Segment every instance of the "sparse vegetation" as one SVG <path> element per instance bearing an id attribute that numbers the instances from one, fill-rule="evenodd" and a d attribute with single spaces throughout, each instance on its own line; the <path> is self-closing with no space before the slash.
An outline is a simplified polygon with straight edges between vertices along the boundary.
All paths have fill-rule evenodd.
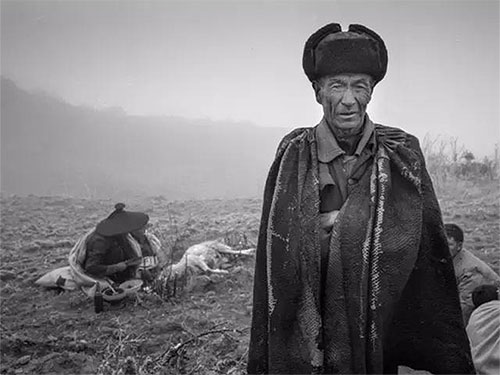
<path id="1" fill-rule="evenodd" d="M 153 374 L 224 373 L 239 374 L 244 372 L 250 320 L 253 258 L 228 258 L 224 267 L 231 271 L 229 276 L 212 275 L 188 276 L 168 283 L 162 291 L 154 288 L 147 293 L 141 293 L 137 299 L 127 299 L 115 304 L 106 304 L 104 313 L 94 314 L 92 301 L 79 292 L 60 292 L 38 288 L 32 283 L 46 272 L 66 264 L 71 245 L 101 218 L 107 215 L 112 202 L 65 198 L 31 197 L 2 197 L 1 260 L 1 364 L 1 373 L 88 373 L 111 374 Z M 148 212 L 152 219 L 150 228 L 172 252 L 171 262 L 178 261 L 186 248 L 195 243 L 212 239 L 225 239 L 231 246 L 242 248 L 256 242 L 261 200 L 227 200 L 172 202 L 156 197 L 147 200 L 129 202 L 128 206 Z"/>
<path id="2" fill-rule="evenodd" d="M 484 185 L 496 180 L 500 177 L 500 159 L 499 144 L 495 144 L 495 150 L 493 155 L 484 157 L 479 162 L 471 151 L 467 150 L 465 146 L 460 144 L 457 138 L 435 137 L 427 135 L 423 138 L 422 145 L 422 150 L 425 156 L 427 167 L 433 181 L 434 186 L 439 193 L 446 193 L 451 189 L 456 190 L 456 192 L 465 191 L 472 186 Z"/>
<path id="3" fill-rule="evenodd" d="M 171 282 L 160 289 L 151 288 L 148 293 L 142 292 L 138 298 L 129 298 L 115 304 L 106 304 L 104 312 L 95 315 L 92 301 L 79 292 L 59 292 L 36 287 L 33 281 L 48 271 L 67 264 L 67 256 L 73 243 L 107 214 L 115 202 L 55 197 L 1 197 L 2 214 L 0 262 L 1 334 L 1 374 L 66 374 L 71 373 L 96 374 L 242 374 L 245 370 L 249 336 L 254 258 L 228 258 L 224 267 L 231 272 L 226 276 L 215 275 L 187 276 Z M 159 196 L 127 202 L 128 208 L 147 211 L 151 217 L 151 229 L 171 252 L 171 262 L 178 261 L 188 246 L 205 240 L 225 239 L 233 246 L 249 247 L 256 243 L 262 201 L 257 199 L 191 201 L 171 201 Z M 498 273 L 500 264 L 497 253 L 499 244 L 499 193 L 497 181 L 486 178 L 476 182 L 456 176 L 453 184 L 439 184 L 438 195 L 445 221 L 453 221 L 464 227 L 466 235 L 465 246 L 493 266 Z"/>

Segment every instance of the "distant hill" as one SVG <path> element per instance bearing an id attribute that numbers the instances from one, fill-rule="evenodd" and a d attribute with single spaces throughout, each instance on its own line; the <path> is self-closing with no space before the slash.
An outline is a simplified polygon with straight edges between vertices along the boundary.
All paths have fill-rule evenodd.
<path id="1" fill-rule="evenodd" d="M 128 116 L 118 109 L 98 110 L 70 105 L 47 94 L 28 92 L 17 87 L 12 81 L 1 78 L 1 192 L 9 194 L 64 195 L 95 198 L 123 198 L 134 195 L 161 195 L 170 200 L 218 198 L 261 197 L 267 172 L 279 141 L 288 130 L 281 128 L 270 128 L 258 127 L 250 124 L 196 120 L 173 117 L 150 117 Z"/>

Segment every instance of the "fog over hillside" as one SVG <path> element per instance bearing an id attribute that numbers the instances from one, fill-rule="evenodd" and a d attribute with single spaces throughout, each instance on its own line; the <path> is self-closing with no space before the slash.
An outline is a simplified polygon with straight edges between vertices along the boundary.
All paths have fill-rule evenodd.
<path id="1" fill-rule="evenodd" d="M 118 109 L 98 110 L 70 105 L 61 100 L 42 93 L 27 92 L 19 88 L 10 80 L 1 78 L 1 191 L 8 194 L 65 195 L 95 198 L 124 198 L 134 195 L 162 195 L 169 200 L 182 199 L 261 197 L 267 172 L 279 141 L 288 130 L 281 128 L 265 128 L 243 123 L 218 122 L 170 117 L 148 117 L 128 116 Z"/>

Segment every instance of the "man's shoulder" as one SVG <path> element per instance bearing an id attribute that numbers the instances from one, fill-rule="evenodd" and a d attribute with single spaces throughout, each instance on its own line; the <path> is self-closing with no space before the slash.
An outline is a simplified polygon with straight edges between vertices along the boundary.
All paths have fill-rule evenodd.
<path id="1" fill-rule="evenodd" d="M 471 266 L 479 264 L 485 264 L 484 262 L 470 251 L 467 249 L 463 248 L 461 251 L 462 258 L 462 262 L 466 265 Z"/>
<path id="2" fill-rule="evenodd" d="M 313 139 L 309 136 L 312 136 L 314 127 L 299 127 L 301 128 L 296 128 L 291 131 L 284 136 L 280 142 L 278 148 L 276 155 L 281 155 L 286 148 L 293 142 L 296 142 L 302 139 Z"/>
<path id="3" fill-rule="evenodd" d="M 420 146 L 419 141 L 417 137 L 399 128 L 380 124 L 375 124 L 375 134 L 377 141 L 388 145 L 389 147 L 394 149 L 397 144 L 401 145 L 422 157 L 422 152 Z"/>
<path id="4" fill-rule="evenodd" d="M 312 130 L 316 127 L 300 127 L 292 130 L 288 133 L 282 138 L 282 142 L 285 141 L 290 141 L 297 138 L 297 137 L 301 137 L 312 132 Z"/>
<path id="5" fill-rule="evenodd" d="M 480 273 L 485 277 L 494 281 L 500 281 L 500 276 L 485 262 L 466 249 L 464 249 L 460 252 L 463 253 L 461 259 L 461 267 L 466 274 L 466 272 L 473 273 Z"/>
<path id="6" fill-rule="evenodd" d="M 375 123 L 375 131 L 376 135 L 380 138 L 388 138 L 395 141 L 407 143 L 412 143 L 416 142 L 418 145 L 418 139 L 413 135 L 400 128 Z"/>

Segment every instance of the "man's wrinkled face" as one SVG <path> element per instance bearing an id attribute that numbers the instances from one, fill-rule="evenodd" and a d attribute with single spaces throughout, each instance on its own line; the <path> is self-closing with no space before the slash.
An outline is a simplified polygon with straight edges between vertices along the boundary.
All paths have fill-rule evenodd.
<path id="1" fill-rule="evenodd" d="M 452 237 L 447 236 L 447 239 L 450 252 L 453 258 L 459 251 L 460 251 L 462 247 L 462 243 L 460 242 L 458 242 Z"/>
<path id="2" fill-rule="evenodd" d="M 322 105 L 325 118 L 329 126 L 335 128 L 345 131 L 354 131 L 360 128 L 363 124 L 367 106 L 371 99 L 371 95 L 373 90 L 373 80 L 369 75 L 363 74 L 341 74 L 333 76 L 323 77 L 317 82 L 313 82 L 317 102 Z"/>

